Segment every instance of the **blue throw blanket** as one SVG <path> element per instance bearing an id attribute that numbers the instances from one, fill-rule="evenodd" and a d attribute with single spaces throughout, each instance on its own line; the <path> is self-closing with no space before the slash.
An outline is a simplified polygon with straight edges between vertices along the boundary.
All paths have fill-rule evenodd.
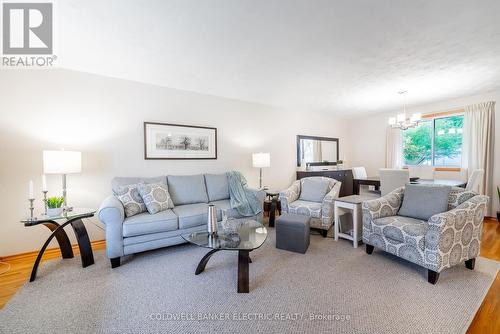
<path id="1" fill-rule="evenodd" d="M 247 186 L 247 181 L 243 175 L 239 172 L 235 171 L 228 172 L 229 185 L 230 201 L 231 208 L 236 209 L 241 216 L 247 216 L 245 217 L 253 216 L 260 213 L 262 210 L 261 204 L 255 192 Z"/>

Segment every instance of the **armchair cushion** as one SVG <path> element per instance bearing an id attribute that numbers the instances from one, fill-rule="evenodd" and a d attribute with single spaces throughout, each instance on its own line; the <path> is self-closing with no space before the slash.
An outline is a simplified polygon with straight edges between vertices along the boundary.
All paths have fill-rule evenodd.
<path id="1" fill-rule="evenodd" d="M 405 188 L 403 201 L 398 213 L 399 216 L 404 216 L 417 219 L 427 220 L 432 216 L 439 213 L 446 212 L 448 209 L 448 200 L 451 187 L 447 186 L 423 185 L 417 185 L 407 184 Z"/>
<path id="2" fill-rule="evenodd" d="M 321 218 L 321 215 L 322 203 L 301 200 L 297 200 L 289 204 L 288 212 L 292 214 L 303 215 L 309 216 L 315 218 Z"/>
<path id="3" fill-rule="evenodd" d="M 327 192 L 328 192 L 330 183 L 328 179 L 322 178 L 316 178 L 313 177 L 309 178 L 304 178 L 301 183 L 300 197 L 299 199 L 303 201 L 316 202 L 322 202 Z"/>
<path id="4" fill-rule="evenodd" d="M 372 231 L 376 234 L 385 236 L 389 241 L 393 241 L 394 244 L 404 243 L 416 246 L 422 250 L 424 250 L 424 243 L 425 237 L 428 227 L 427 221 L 401 216 L 393 216 L 391 217 L 387 217 L 376 219 L 372 221 Z"/>

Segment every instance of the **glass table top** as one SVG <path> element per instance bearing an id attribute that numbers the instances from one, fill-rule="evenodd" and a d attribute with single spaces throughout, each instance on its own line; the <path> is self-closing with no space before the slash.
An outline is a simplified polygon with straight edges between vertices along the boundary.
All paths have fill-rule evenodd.
<path id="1" fill-rule="evenodd" d="M 198 232 L 182 235 L 182 238 L 189 242 L 199 246 L 212 249 L 231 250 L 253 250 L 260 247 L 265 242 L 268 233 L 266 228 L 260 223 L 254 220 L 228 219 L 228 222 L 218 222 L 218 231 L 216 235 L 211 235 L 207 232 Z"/>
<path id="2" fill-rule="evenodd" d="M 32 221 L 28 218 L 21 219 L 21 223 L 28 223 L 32 225 L 39 224 L 49 221 L 57 220 L 62 219 L 68 220 L 69 219 L 81 217 L 89 217 L 94 215 L 96 211 L 95 209 L 83 208 L 74 208 L 70 211 L 65 211 L 59 215 L 54 216 L 50 216 L 41 214 L 39 215 L 35 215 L 36 219 Z"/>

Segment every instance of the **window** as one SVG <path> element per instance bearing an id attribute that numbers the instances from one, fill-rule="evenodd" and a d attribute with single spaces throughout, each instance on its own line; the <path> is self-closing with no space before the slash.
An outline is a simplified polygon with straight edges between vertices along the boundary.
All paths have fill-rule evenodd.
<path id="1" fill-rule="evenodd" d="M 463 115 L 455 115 L 453 116 L 442 117 L 422 121 L 416 128 L 406 130 L 403 134 L 403 156 L 405 165 L 409 166 L 420 165 L 430 165 L 440 167 L 460 167 L 461 163 Z"/>

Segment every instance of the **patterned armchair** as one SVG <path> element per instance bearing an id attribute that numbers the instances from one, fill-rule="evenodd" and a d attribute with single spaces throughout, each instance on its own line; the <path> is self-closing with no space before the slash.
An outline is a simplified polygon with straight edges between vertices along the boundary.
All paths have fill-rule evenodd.
<path id="1" fill-rule="evenodd" d="M 397 215 L 404 196 L 404 186 L 380 198 L 364 202 L 362 206 L 363 210 L 363 241 L 366 245 L 366 252 L 370 255 L 375 247 L 424 267 L 428 269 L 428 283 L 436 284 L 440 272 L 463 261 L 468 269 L 474 270 L 475 258 L 479 255 L 482 226 L 485 210 L 489 197 L 459 188 L 452 188 L 449 196 L 448 205 L 449 211 L 434 215 L 427 221 L 410 218 Z"/>
<path id="2" fill-rule="evenodd" d="M 308 177 L 294 181 L 290 187 L 279 193 L 279 198 L 281 202 L 281 206 L 282 212 L 308 216 L 311 217 L 310 224 L 312 228 L 320 229 L 324 237 L 326 237 L 328 230 L 332 226 L 334 219 L 334 199 L 339 197 L 341 182 L 335 179 L 323 177 Z M 320 202 L 308 201 L 300 199 L 302 184 L 308 180 L 323 180 L 329 183 L 326 194 Z"/>

